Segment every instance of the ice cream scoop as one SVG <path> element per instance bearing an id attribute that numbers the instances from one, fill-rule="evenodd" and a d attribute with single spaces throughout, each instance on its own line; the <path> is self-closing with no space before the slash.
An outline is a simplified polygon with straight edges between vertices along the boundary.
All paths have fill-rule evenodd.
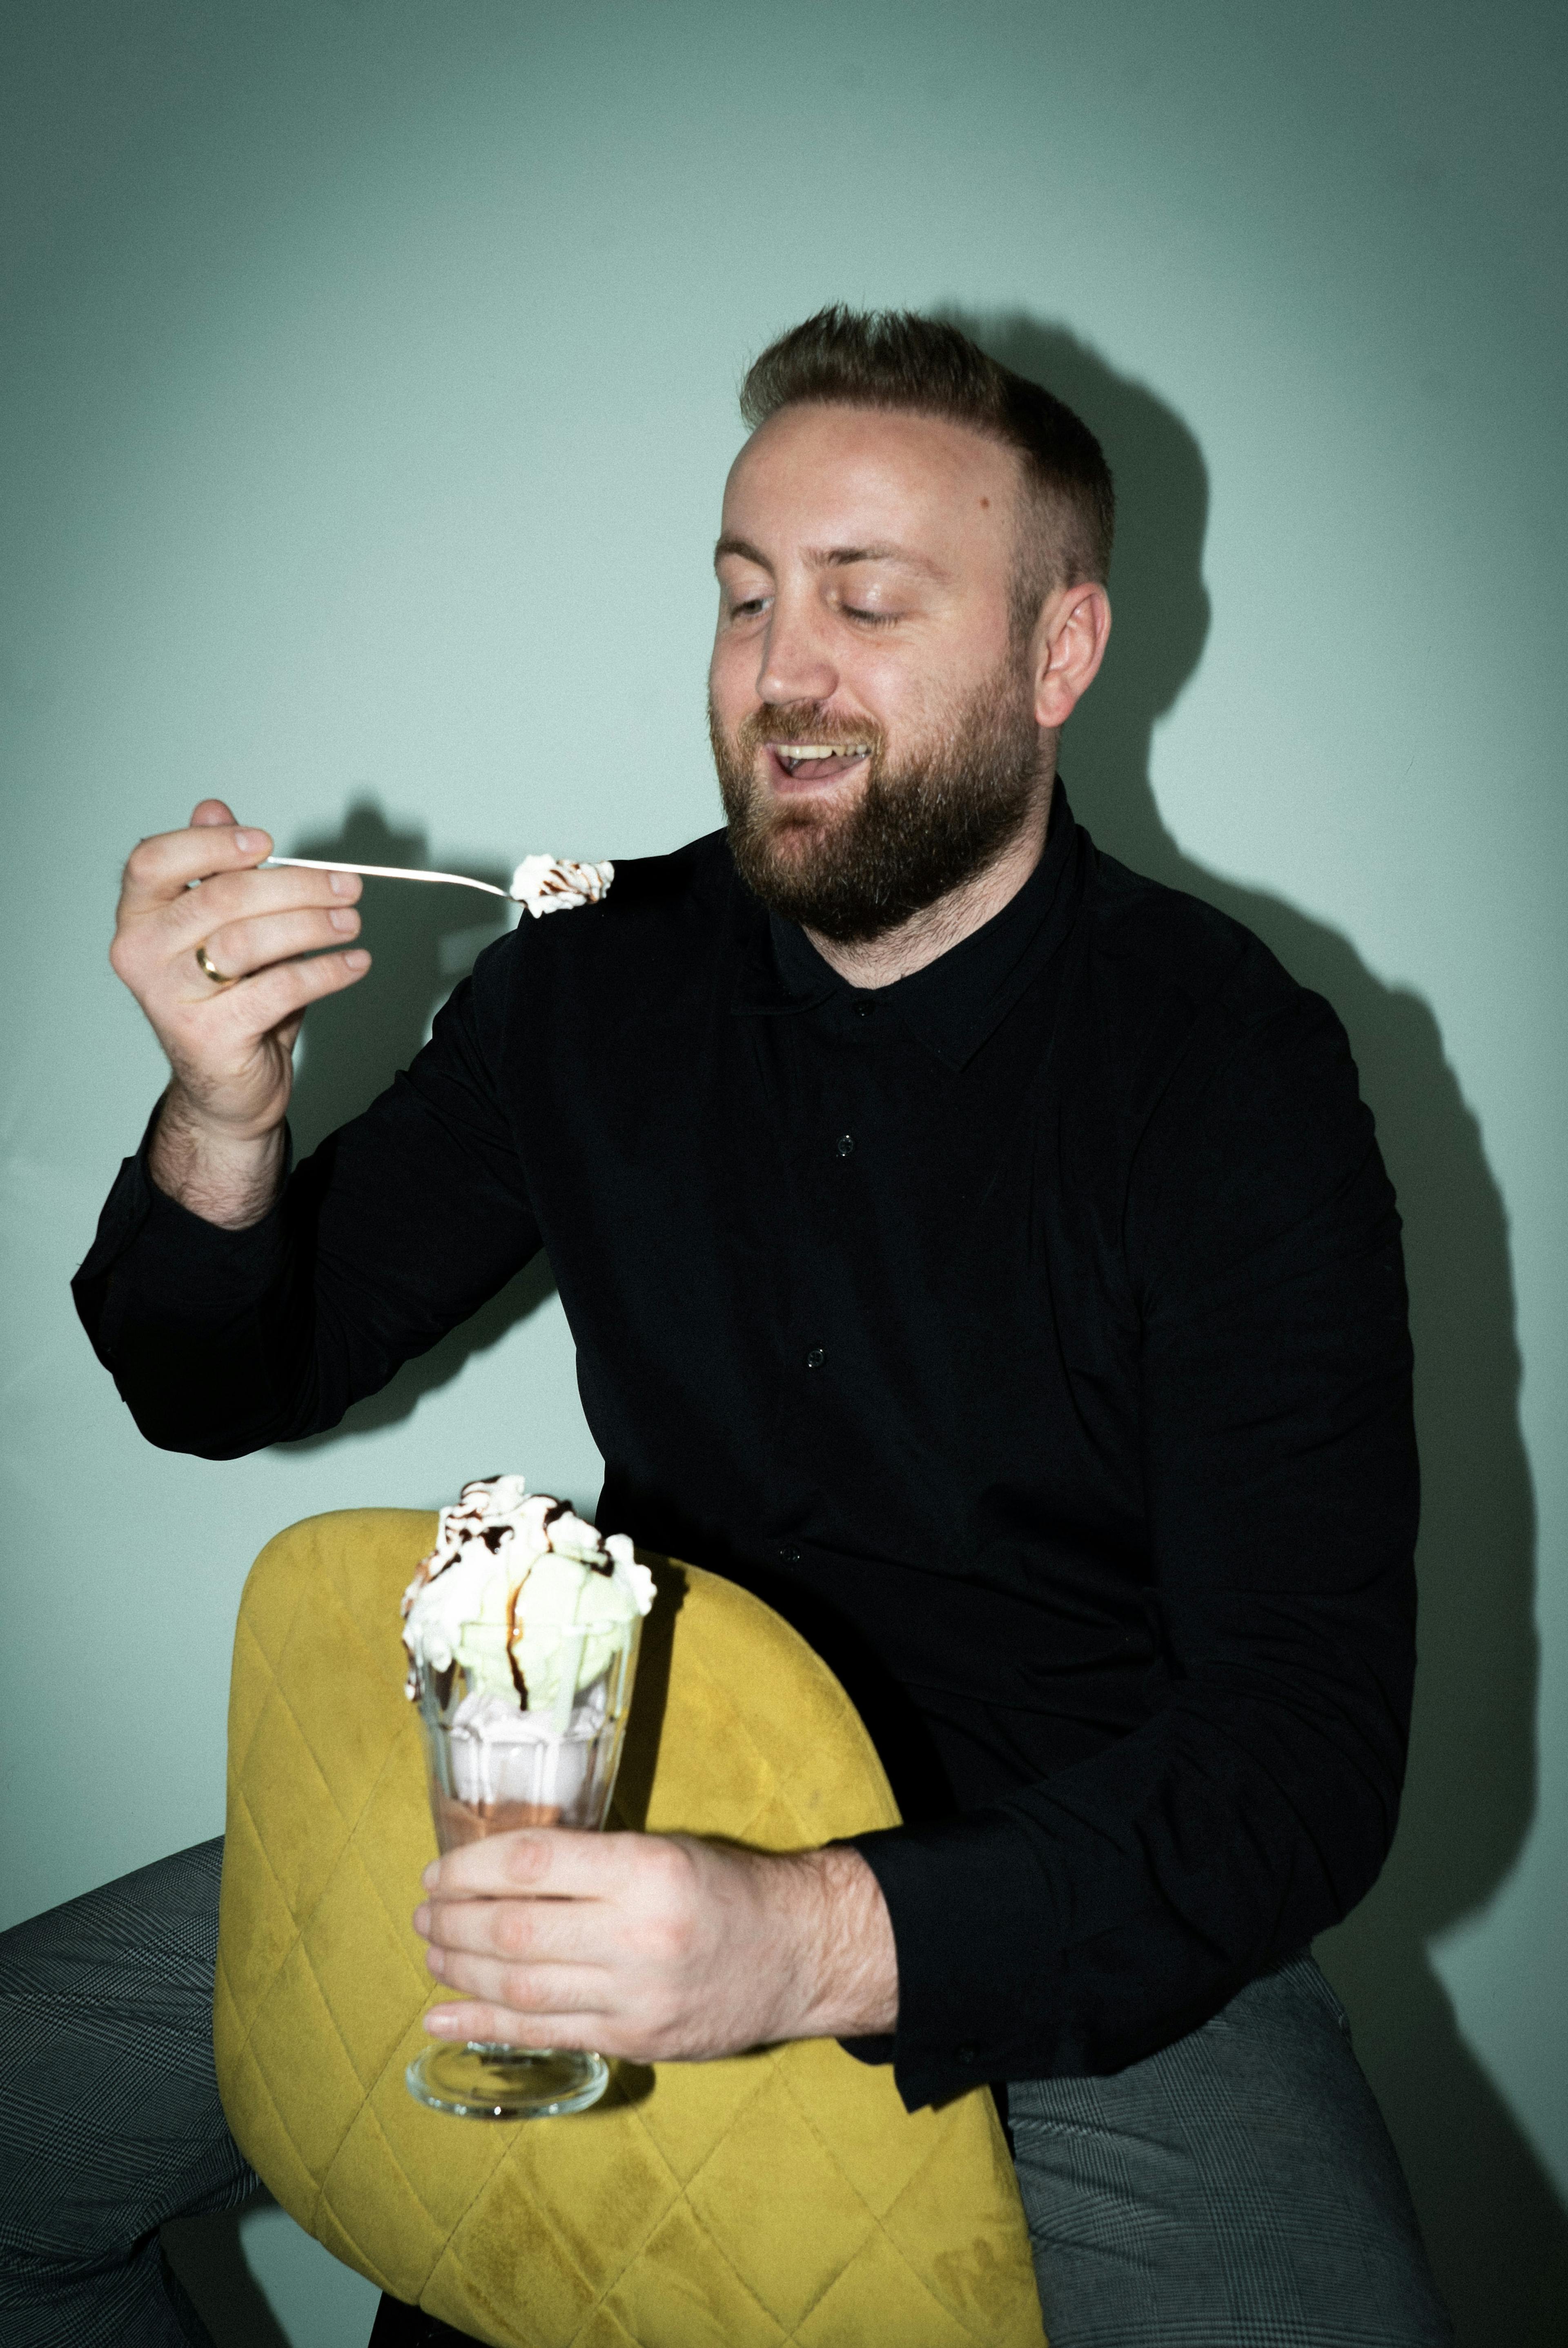
<path id="1" fill-rule="evenodd" d="M 361 876 L 460 885 L 522 904 L 533 917 L 601 901 L 614 882 L 614 868 L 611 861 L 583 862 L 536 853 L 521 860 L 507 888 L 454 873 L 290 856 L 272 856 L 263 860 L 265 866 L 351 872 Z"/>
<path id="2" fill-rule="evenodd" d="M 523 860 L 515 869 L 507 894 L 535 916 L 577 905 L 600 901 L 614 881 L 614 869 L 611 861 L 585 863 L 537 853 Z"/>
<path id="3" fill-rule="evenodd" d="M 513 1474 L 465 1484 L 457 1505 L 441 1509 L 437 1547 L 421 1564 L 403 1600 L 404 1640 L 411 1663 L 408 1694 L 416 1694 L 419 1672 L 437 1678 L 461 1665 L 469 1697 L 500 1699 L 511 1712 L 542 1716 L 551 1734 L 565 1735 L 579 1697 L 600 1681 L 653 1602 L 654 1580 L 625 1535 L 603 1536 L 560 1498 L 528 1492 L 523 1478 Z"/>

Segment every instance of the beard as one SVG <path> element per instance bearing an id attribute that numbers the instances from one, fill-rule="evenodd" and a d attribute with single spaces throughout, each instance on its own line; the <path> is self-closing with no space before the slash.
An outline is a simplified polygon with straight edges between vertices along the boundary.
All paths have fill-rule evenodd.
<path id="1" fill-rule="evenodd" d="M 1008 664 L 898 760 L 890 759 L 881 728 L 826 720 L 814 704 L 761 705 L 727 736 L 709 701 L 709 733 L 734 860 L 745 883 L 769 910 L 839 944 L 864 943 L 892 932 L 982 871 L 1016 838 L 1038 798 L 1043 760 L 1030 680 L 1021 664 Z M 778 799 L 757 774 L 758 755 L 765 742 L 870 744 L 867 777 L 847 808 Z"/>

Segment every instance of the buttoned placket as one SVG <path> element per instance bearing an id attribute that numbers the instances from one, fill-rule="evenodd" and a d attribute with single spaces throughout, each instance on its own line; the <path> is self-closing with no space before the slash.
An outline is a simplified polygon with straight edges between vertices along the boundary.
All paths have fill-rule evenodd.
<path id="1" fill-rule="evenodd" d="M 793 1045 L 800 1056 L 797 1080 L 811 1100 L 799 1144 L 789 1152 L 805 1245 L 797 1257 L 801 1283 L 794 1301 L 791 1334 L 786 1342 L 785 1386 L 780 1400 L 773 1482 L 781 1514 L 797 1514 L 819 1498 L 810 1469 L 813 1428 L 834 1404 L 830 1318 L 841 1301 L 832 1291 L 830 1272 L 824 1265 L 821 1233 L 833 1216 L 840 1185 L 863 1179 L 866 1169 L 857 1159 L 855 1076 L 877 1035 L 877 999 L 834 991 L 824 1002 L 803 1009 Z M 769 1543 L 774 1557 L 788 1567 L 799 1564 L 802 1555 L 798 1543 L 785 1535 Z"/>
<path id="2" fill-rule="evenodd" d="M 886 1125 L 885 1106 L 870 1103 L 854 1082 L 884 1032 L 947 1074 L 962 1067 L 994 1029 L 1067 922 L 1065 898 L 1049 919 L 1070 839 L 1070 818 L 1024 900 L 982 938 L 889 996 L 843 985 L 795 928 L 773 915 L 755 942 L 737 996 L 736 1010 L 769 1021 L 775 1070 L 781 1082 L 779 1138 L 790 1198 L 789 1228 L 779 1231 L 779 1253 L 791 1271 L 788 1313 L 780 1331 L 779 1390 L 761 1484 L 761 1532 L 769 1556 L 785 1567 L 800 1566 L 809 1525 L 831 1519 L 830 1472 L 823 1457 L 853 1400 L 858 1330 L 842 1321 L 849 1284 L 831 1276 L 841 1211 L 856 1212 L 879 1197 L 869 1136 Z"/>

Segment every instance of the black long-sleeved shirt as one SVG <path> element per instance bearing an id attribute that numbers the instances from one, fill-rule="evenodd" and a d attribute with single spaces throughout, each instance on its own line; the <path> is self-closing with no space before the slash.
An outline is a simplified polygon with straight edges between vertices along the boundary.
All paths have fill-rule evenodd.
<path id="1" fill-rule="evenodd" d="M 406 1076 L 295 1171 L 268 1219 L 235 1234 L 191 1218 L 127 1161 L 75 1286 L 83 1322 L 151 1440 L 218 1458 L 323 1429 L 470 1313 L 543 1246 L 576 1342 L 582 1401 L 607 1467 L 599 1522 L 745 1581 L 792 1614 L 846 1680 L 887 1757 L 907 1823 L 859 1839 L 890 1906 L 901 1973 L 896 2047 L 896 2079 L 912 2106 L 983 2080 L 1116 2069 L 1207 2018 L 1244 1982 L 1346 1913 L 1377 1875 L 1395 1825 L 1412 1683 L 1417 1479 L 1398 1220 L 1340 1025 L 1245 930 L 1101 857 L 1058 796 L 1045 858 L 989 925 L 894 986 L 858 993 L 743 889 L 720 834 L 621 869 L 603 905 L 524 925 L 485 953 Z"/>

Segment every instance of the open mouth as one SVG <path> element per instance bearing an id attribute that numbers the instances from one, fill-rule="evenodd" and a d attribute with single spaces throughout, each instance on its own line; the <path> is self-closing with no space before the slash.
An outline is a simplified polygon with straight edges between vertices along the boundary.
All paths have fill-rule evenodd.
<path id="1" fill-rule="evenodd" d="M 786 784 L 810 787 L 825 784 L 852 771 L 871 755 L 871 744 L 772 743 L 767 746 L 778 777 Z"/>

